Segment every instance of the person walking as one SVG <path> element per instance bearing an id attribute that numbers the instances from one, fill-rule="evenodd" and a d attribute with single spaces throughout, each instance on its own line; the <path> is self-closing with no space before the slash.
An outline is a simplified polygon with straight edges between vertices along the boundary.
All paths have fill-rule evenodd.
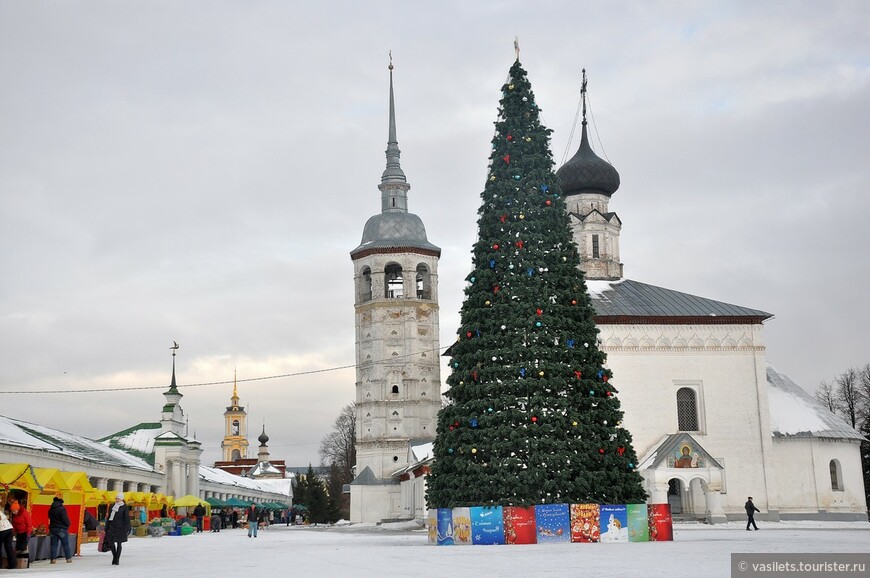
<path id="1" fill-rule="evenodd" d="M 754 512 L 761 512 L 753 503 L 753 498 L 750 496 L 745 504 L 745 509 L 748 517 L 746 530 L 750 532 L 750 526 L 754 527 L 754 530 L 758 530 L 757 526 L 754 519 Z"/>
<path id="2" fill-rule="evenodd" d="M 28 550 L 29 539 L 33 529 L 31 514 L 16 500 L 12 500 L 10 507 L 11 515 L 10 519 L 16 539 L 15 547 L 17 551 L 23 552 Z"/>
<path id="3" fill-rule="evenodd" d="M 50 536 L 51 544 L 50 563 L 55 565 L 59 552 L 59 546 L 63 548 L 63 552 L 67 563 L 72 563 L 72 555 L 69 542 L 69 534 L 70 520 L 61 495 L 56 495 L 53 500 L 49 508 L 48 513 Z"/>
<path id="4" fill-rule="evenodd" d="M 5 550 L 9 569 L 15 569 L 17 566 L 17 558 L 13 541 L 14 528 L 11 522 L 7 517 L 4 509 L 0 508 L 0 549 Z"/>
<path id="5" fill-rule="evenodd" d="M 104 540 L 108 541 L 112 554 L 112 565 L 119 565 L 119 562 L 122 550 L 122 544 L 127 541 L 131 528 L 129 509 L 124 500 L 123 492 L 116 495 L 115 501 L 108 513 L 105 525 L 105 535 Z"/>
<path id="6" fill-rule="evenodd" d="M 247 521 L 248 527 L 248 537 L 257 537 L 257 532 L 259 521 L 259 512 L 256 503 L 252 503 L 246 510 Z"/>
<path id="7" fill-rule="evenodd" d="M 205 509 L 201 503 L 196 505 L 193 511 L 194 516 L 196 521 L 196 532 L 200 534 L 203 530 L 203 519 L 206 513 Z"/>
<path id="8" fill-rule="evenodd" d="M 221 522 L 221 518 L 219 512 L 213 510 L 210 520 L 210 528 L 212 533 L 220 532 L 221 526 L 222 526 Z"/>

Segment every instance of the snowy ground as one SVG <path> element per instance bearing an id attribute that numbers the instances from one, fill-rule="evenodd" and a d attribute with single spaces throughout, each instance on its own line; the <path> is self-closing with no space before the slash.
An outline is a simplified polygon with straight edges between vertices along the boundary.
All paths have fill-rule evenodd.
<path id="1" fill-rule="evenodd" d="M 425 531 L 402 525 L 355 525 L 331 528 L 274 526 L 250 539 L 244 530 L 224 530 L 219 533 L 205 532 L 182 537 L 142 538 L 133 537 L 125 544 L 120 566 L 110 566 L 111 554 L 96 552 L 96 544 L 86 544 L 72 564 L 36 561 L 27 572 L 31 574 L 61 573 L 65 576 L 148 576 L 223 577 L 276 572 L 278 576 L 439 576 L 502 576 L 523 577 L 554 576 L 630 577 L 641 576 L 698 577 L 731 576 L 730 553 L 870 552 L 870 523 L 801 522 L 761 523 L 759 532 L 746 532 L 741 522 L 722 525 L 675 524 L 675 542 L 663 543 L 526 545 L 522 546 L 429 546 Z"/>

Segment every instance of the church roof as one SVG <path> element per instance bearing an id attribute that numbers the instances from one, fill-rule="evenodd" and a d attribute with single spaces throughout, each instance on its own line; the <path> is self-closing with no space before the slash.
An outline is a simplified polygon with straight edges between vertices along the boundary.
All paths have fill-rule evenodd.
<path id="1" fill-rule="evenodd" d="M 282 472 L 268 461 L 260 461 L 247 472 L 247 477 L 255 477 L 266 475 L 282 475 Z"/>
<path id="2" fill-rule="evenodd" d="M 582 127 L 582 135 L 580 147 L 573 157 L 555 172 L 560 180 L 561 191 L 565 195 L 577 194 L 587 192 L 602 194 L 610 196 L 620 187 L 620 178 L 618 172 L 611 164 L 597 156 L 590 146 L 588 140 L 586 124 L 584 119 Z"/>
<path id="3" fill-rule="evenodd" d="M 406 212 L 387 212 L 372 216 L 365 225 L 360 245 L 351 252 L 352 256 L 367 249 L 423 249 L 440 255 L 440 248 L 428 242 L 425 227 L 420 217 L 412 213 Z"/>
<path id="4" fill-rule="evenodd" d="M 354 479 L 349 485 L 391 485 L 398 484 L 399 482 L 390 478 L 386 479 L 378 479 L 370 467 L 366 466 Z"/>
<path id="5" fill-rule="evenodd" d="M 596 322 L 607 321 L 601 318 L 613 317 L 622 318 L 652 318 L 656 319 L 679 318 L 740 318 L 745 322 L 760 322 L 773 316 L 770 313 L 688 294 L 627 279 L 616 281 L 587 281 L 587 286 L 596 311 Z"/>
<path id="6" fill-rule="evenodd" d="M 863 436 L 840 417 L 830 411 L 817 400 L 784 374 L 768 364 L 766 370 L 771 421 L 772 436 L 779 438 L 792 437 L 864 440 Z"/>

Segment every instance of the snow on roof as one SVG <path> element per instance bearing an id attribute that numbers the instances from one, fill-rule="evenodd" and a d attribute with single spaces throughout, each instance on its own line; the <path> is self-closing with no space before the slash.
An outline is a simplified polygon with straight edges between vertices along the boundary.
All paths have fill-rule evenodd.
<path id="1" fill-rule="evenodd" d="M 143 454 L 149 454 L 153 453 L 154 443 L 155 438 L 160 432 L 160 423 L 143 423 L 126 430 L 107 436 L 98 440 L 106 445 Z"/>
<path id="2" fill-rule="evenodd" d="M 142 459 L 120 450 L 114 449 L 100 442 L 44 426 L 31 423 L 0 415 L 0 442 L 8 445 L 35 449 L 64 455 L 85 461 L 144 470 L 153 471 L 152 466 Z"/>
<path id="3" fill-rule="evenodd" d="M 220 469 L 200 465 L 199 472 L 200 477 L 206 481 L 260 491 L 280 494 L 283 496 L 292 496 L 291 488 L 292 478 L 283 478 L 263 479 L 259 480 L 235 475 Z"/>
<path id="4" fill-rule="evenodd" d="M 767 380 L 772 432 L 775 437 L 808 437 L 864 440 L 863 436 L 840 417 L 831 412 L 787 376 L 779 372 L 767 363 Z"/>
<path id="5" fill-rule="evenodd" d="M 268 461 L 260 461 L 248 471 L 248 476 L 253 477 L 260 476 L 266 474 L 281 474 L 281 471 L 274 466 Z"/>
<path id="6" fill-rule="evenodd" d="M 411 453 L 413 457 L 415 462 L 420 462 L 434 456 L 434 442 L 429 442 L 424 444 L 416 445 L 411 447 Z"/>

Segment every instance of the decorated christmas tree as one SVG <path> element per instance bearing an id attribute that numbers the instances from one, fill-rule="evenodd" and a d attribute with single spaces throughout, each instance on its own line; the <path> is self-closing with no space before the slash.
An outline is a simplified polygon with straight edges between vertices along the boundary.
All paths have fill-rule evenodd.
<path id="1" fill-rule="evenodd" d="M 611 372 L 603 367 L 606 355 L 599 350 L 592 303 L 588 294 L 549 147 L 550 130 L 541 125 L 538 107 L 525 71 L 517 59 L 502 90 L 488 175 L 479 211 L 478 239 L 473 248 L 473 270 L 468 274 L 458 340 L 450 349 L 449 404 L 440 411 L 434 448 L 435 460 L 428 482 L 429 507 L 452 507 L 482 505 L 527 505 L 550 503 L 595 503 L 610 504 L 642 502 L 645 497 L 629 432 L 621 427 L 622 414 Z"/>

